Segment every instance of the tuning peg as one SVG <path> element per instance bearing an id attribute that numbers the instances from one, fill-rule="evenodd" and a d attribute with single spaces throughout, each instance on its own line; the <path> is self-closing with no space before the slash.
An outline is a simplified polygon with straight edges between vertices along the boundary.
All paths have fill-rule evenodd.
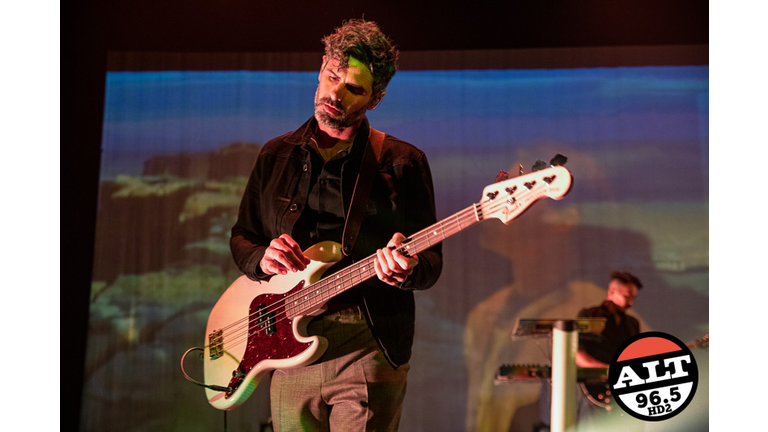
<path id="1" fill-rule="evenodd" d="M 547 163 L 541 160 L 537 160 L 535 164 L 532 167 L 532 171 L 534 172 L 547 168 Z"/>
<path id="2" fill-rule="evenodd" d="M 506 171 L 502 170 L 501 170 L 498 175 L 497 175 L 495 180 L 496 182 L 500 182 L 506 180 L 510 178 L 509 174 Z"/>
<path id="3" fill-rule="evenodd" d="M 518 171 L 518 175 L 523 175 L 524 173 L 524 169 L 522 164 L 519 164 Z"/>
<path id="4" fill-rule="evenodd" d="M 560 166 L 564 165 L 567 162 L 568 158 L 558 153 L 550 162 L 550 165 L 555 166 Z"/>

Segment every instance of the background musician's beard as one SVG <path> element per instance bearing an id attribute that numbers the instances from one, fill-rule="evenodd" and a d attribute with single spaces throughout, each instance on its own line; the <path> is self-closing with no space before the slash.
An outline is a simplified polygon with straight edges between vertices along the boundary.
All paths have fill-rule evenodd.
<path id="1" fill-rule="evenodd" d="M 335 129 L 344 128 L 358 125 L 364 116 L 366 111 L 365 107 L 353 112 L 345 113 L 339 103 L 328 98 L 318 98 L 316 93 L 315 100 L 315 110 L 314 114 L 319 123 L 327 127 Z M 324 103 L 340 110 L 341 114 L 335 115 L 329 112 L 323 107 Z"/>

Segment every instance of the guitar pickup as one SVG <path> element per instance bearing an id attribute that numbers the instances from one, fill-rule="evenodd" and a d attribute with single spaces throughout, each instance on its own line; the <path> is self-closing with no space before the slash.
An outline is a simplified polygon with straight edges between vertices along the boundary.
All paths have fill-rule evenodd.
<path id="1" fill-rule="evenodd" d="M 215 360 L 219 358 L 223 355 L 223 334 L 222 330 L 216 330 L 212 332 L 208 335 L 209 343 L 209 352 L 211 360 Z"/>
<path id="2" fill-rule="evenodd" d="M 267 311 L 267 306 L 264 302 L 258 306 L 257 310 L 257 314 L 256 325 L 266 330 L 266 336 L 273 336 L 276 332 L 276 326 L 275 315 L 274 311 Z"/>

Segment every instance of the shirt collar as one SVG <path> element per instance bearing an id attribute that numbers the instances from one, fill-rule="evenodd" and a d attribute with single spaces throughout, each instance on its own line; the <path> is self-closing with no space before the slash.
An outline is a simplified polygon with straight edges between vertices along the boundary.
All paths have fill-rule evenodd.
<path id="1" fill-rule="evenodd" d="M 317 127 L 317 119 L 313 116 L 294 132 L 288 134 L 284 141 L 291 144 L 304 146 L 309 145 L 312 138 L 315 138 L 315 131 Z M 354 140 L 349 150 L 349 155 L 356 159 L 361 158 L 369 138 L 370 130 L 367 118 L 364 117 L 358 129 Z"/>

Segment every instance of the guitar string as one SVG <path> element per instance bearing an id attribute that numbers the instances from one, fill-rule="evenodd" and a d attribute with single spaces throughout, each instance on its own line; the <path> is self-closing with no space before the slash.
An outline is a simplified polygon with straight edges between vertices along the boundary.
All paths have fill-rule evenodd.
<path id="1" fill-rule="evenodd" d="M 234 325 L 242 324 L 224 338 L 223 345 L 229 343 L 238 344 L 252 335 L 267 331 L 267 327 L 259 326 L 251 330 L 250 324 L 254 321 L 258 322 L 259 318 L 268 315 L 263 321 L 266 326 L 275 325 L 289 318 L 287 310 L 298 309 L 304 306 L 304 310 L 311 310 L 311 306 L 324 304 L 323 295 L 328 292 L 328 286 L 337 285 L 334 280 L 342 278 L 343 292 L 375 275 L 373 268 L 374 254 L 352 266 L 348 267 L 298 291 L 285 298 L 271 304 L 270 309 L 255 311 L 249 315 L 227 326 L 228 329 Z M 450 217 L 451 221 L 442 223 L 443 232 L 454 230 L 457 226 L 461 227 L 461 222 L 455 219 L 461 218 L 460 214 L 464 212 L 463 219 L 468 226 L 467 216 L 472 213 L 472 221 L 475 222 L 474 214 L 475 210 L 473 205 Z M 412 235 L 409 244 L 417 242 L 426 243 L 424 239 L 416 238 L 424 235 L 426 229 Z M 302 302 L 297 306 L 290 306 L 297 300 Z M 268 317 L 269 313 L 275 313 L 274 317 Z M 300 312 L 293 315 L 300 316 Z M 342 272 L 347 274 L 339 276 Z M 456 232 L 461 231 L 460 227 Z"/>
<path id="2" fill-rule="evenodd" d="M 418 245 L 419 242 L 423 243 L 427 243 L 426 249 L 432 246 L 429 237 L 428 232 L 434 232 L 435 225 L 440 225 L 440 228 L 443 233 L 443 238 L 434 244 L 437 244 L 446 238 L 444 234 L 446 227 L 450 230 L 454 230 L 457 223 L 460 229 L 449 234 L 449 237 L 461 230 L 461 220 L 472 224 L 476 223 L 477 205 L 486 206 L 491 203 L 493 207 L 498 207 L 506 205 L 504 202 L 496 202 L 487 201 L 474 204 L 440 222 L 427 227 L 412 235 L 409 241 L 398 248 L 402 252 L 407 251 L 409 245 Z M 371 266 L 371 264 L 363 264 L 373 260 L 376 256 L 372 255 L 367 258 L 322 279 L 317 282 L 291 294 L 283 300 L 286 304 L 297 300 L 301 297 L 306 297 L 309 292 L 314 288 L 320 285 L 325 285 L 325 288 L 331 284 L 329 280 L 338 278 L 343 273 L 355 273 L 355 267 L 362 267 Z M 261 313 L 263 314 L 273 312 L 274 310 L 254 311 L 251 315 Z M 239 322 L 235 322 L 221 329 L 226 329 Z M 309 301 L 310 305 L 319 304 Z M 327 290 L 319 294 L 321 296 L 327 292 Z M 492 208 L 491 211 L 496 211 L 497 208 Z M 248 317 L 244 317 L 241 321 L 248 319 Z M 278 305 L 275 310 L 282 306 Z M 279 304 L 279 301 L 272 304 Z"/>
<path id="3" fill-rule="evenodd" d="M 360 267 L 367 268 L 365 276 L 359 274 L 351 276 L 352 280 L 356 277 L 361 279 L 341 291 L 343 292 L 371 277 L 376 272 L 371 270 L 372 264 L 358 265 L 364 262 L 373 261 L 376 255 L 372 255 L 357 263 L 327 277 L 271 304 L 267 310 L 257 310 L 245 317 L 232 323 L 221 329 L 223 341 L 222 346 L 230 344 L 238 344 L 248 339 L 252 335 L 256 335 L 262 332 L 266 332 L 268 328 L 290 318 L 287 310 L 297 308 L 298 306 L 290 307 L 289 303 L 298 301 L 301 297 L 305 297 L 305 301 L 300 305 L 304 306 L 303 310 L 312 311 L 311 306 L 324 304 L 323 294 L 329 293 L 327 289 L 331 284 L 332 279 L 344 278 L 340 273 L 353 273 L 356 269 L 360 274 Z M 443 232 L 443 239 L 434 244 L 439 243 L 446 238 L 444 234 L 447 227 L 451 236 L 480 221 L 476 218 L 478 204 L 484 212 L 494 212 L 508 204 L 505 199 L 500 201 L 486 201 L 472 205 L 447 218 L 448 222 L 434 224 L 412 235 L 410 241 L 399 248 L 404 250 L 407 245 L 419 242 L 427 242 L 427 248 L 431 247 L 429 240 L 428 232 L 433 232 L 438 224 Z M 533 187 L 535 188 L 522 190 L 515 202 L 519 202 L 527 196 L 541 189 L 541 187 Z M 234 326 L 239 326 L 233 332 L 229 332 L 226 338 L 223 334 L 224 330 L 228 330 Z M 257 325 L 251 330 L 251 324 L 256 314 Z M 258 320 L 266 315 L 263 319 L 265 326 L 259 325 Z M 462 227 L 462 216 L 467 224 L 466 226 Z M 301 312 L 292 316 L 300 316 Z M 346 282 L 342 280 L 342 287 Z M 272 318 L 267 315 L 273 313 Z M 467 219 L 471 213 L 471 219 Z M 456 231 L 451 231 L 459 227 Z M 309 308 L 305 307 L 309 303 Z M 525 206 L 520 209 L 528 208 Z"/>
<path id="4" fill-rule="evenodd" d="M 231 327 L 237 323 L 243 323 L 244 320 L 249 322 L 235 330 L 236 334 L 229 334 L 228 337 L 223 337 L 222 347 L 229 344 L 239 344 L 251 336 L 267 331 L 269 326 L 275 325 L 289 318 L 288 311 L 288 303 L 297 300 L 295 299 L 303 296 L 312 299 L 304 302 L 303 305 L 309 304 L 310 308 L 315 305 L 319 305 L 325 302 L 322 298 L 322 292 L 320 295 L 320 302 L 312 303 L 313 300 L 317 300 L 317 291 L 313 289 L 321 284 L 320 289 L 327 288 L 331 279 L 332 279 L 345 270 L 342 270 L 292 294 L 294 298 L 289 301 L 287 297 L 281 301 L 274 302 L 270 307 L 275 306 L 268 313 L 275 313 L 275 316 L 264 319 L 265 326 L 258 325 L 251 330 L 252 317 L 259 314 L 262 318 L 265 314 L 264 310 L 253 312 L 244 318 L 226 326 Z M 417 238 L 425 235 L 426 232 L 433 231 L 436 225 L 440 225 L 444 232 L 446 228 L 448 228 L 452 235 L 478 222 L 475 216 L 478 204 L 476 203 L 448 218 L 450 222 L 435 224 L 422 230 L 411 236 L 411 240 L 409 244 L 419 241 L 428 241 L 428 238 L 424 239 Z M 500 207 L 508 205 L 505 199 L 501 201 L 487 201 L 479 203 L 482 210 L 487 211 L 496 211 Z M 520 195 L 525 196 L 531 194 L 534 190 L 523 190 Z M 461 218 L 463 212 L 465 222 L 468 222 L 466 226 L 462 228 Z M 345 291 L 361 282 L 356 282 L 348 288 L 342 289 Z M 360 262 L 373 260 L 373 255 Z M 372 276 L 369 274 L 364 277 L 357 275 L 363 280 Z M 472 219 L 466 220 L 470 213 L 472 214 Z M 369 269 L 367 272 L 371 274 L 370 265 L 366 265 Z M 255 318 L 258 322 L 259 315 Z M 308 293 L 313 290 L 316 293 Z M 455 232 L 451 232 L 458 227 Z M 297 314 L 293 316 L 298 316 L 302 314 Z M 283 313 L 280 313 L 281 308 Z"/>
<path id="5" fill-rule="evenodd" d="M 285 298 L 283 302 L 278 301 L 272 304 L 275 306 L 271 312 L 275 312 L 275 316 L 266 319 L 266 326 L 259 326 L 254 328 L 252 333 L 250 325 L 253 314 L 259 314 L 262 318 L 264 315 L 264 311 L 257 311 L 251 314 L 247 317 L 240 321 L 248 320 L 248 325 L 244 327 L 237 334 L 229 336 L 234 338 L 230 343 L 240 344 L 245 336 L 245 340 L 252 335 L 260 333 L 268 330 L 269 325 L 274 325 L 289 318 L 287 310 L 291 308 Z M 325 302 L 323 298 L 323 289 L 327 292 L 327 288 L 329 280 L 334 277 L 338 278 L 338 272 L 297 292 L 295 297 L 305 296 L 305 300 L 310 297 L 312 299 L 303 304 L 310 303 L 310 309 L 314 305 L 319 305 Z M 453 216 L 449 217 L 449 230 L 455 229 L 454 224 L 458 224 L 458 230 L 450 234 L 450 236 L 462 230 L 461 221 L 461 213 L 465 213 L 464 217 L 468 213 L 476 214 L 477 203 L 465 209 L 459 212 Z M 413 235 L 410 243 L 415 243 L 419 241 L 427 241 L 428 245 L 430 248 L 428 235 L 425 239 L 418 238 L 424 235 L 428 228 L 432 232 L 434 225 L 424 229 Z M 490 207 L 493 209 L 484 209 L 496 211 L 498 207 L 508 205 L 505 201 L 496 202 L 492 201 L 488 201 L 478 204 L 482 207 Z M 361 281 L 371 277 L 370 265 L 367 265 L 369 269 L 368 273 L 365 277 L 358 275 Z M 307 295 L 311 288 L 315 287 L 318 285 L 323 285 L 312 294 Z M 533 189 L 526 191 L 522 191 L 521 195 L 525 196 L 533 193 Z M 312 301 L 317 301 L 317 292 L 320 292 L 320 301 L 313 304 Z M 467 227 L 479 221 L 473 216 L 471 223 Z M 446 227 L 446 223 L 440 223 L 441 227 L 444 231 Z M 344 291 L 361 282 L 355 282 L 349 288 L 345 288 L 341 291 Z M 226 345 L 228 338 L 225 338 L 221 345 Z M 280 315 L 285 315 L 276 320 L 275 317 Z M 283 309 L 283 314 L 278 313 L 279 309 Z M 352 269 L 347 273 L 353 273 Z M 370 258 L 364 261 L 370 261 Z M 342 285 L 345 283 L 342 280 Z M 298 316 L 298 313 L 293 316 Z M 294 299 L 290 301 L 296 301 Z"/>
<path id="6" fill-rule="evenodd" d="M 259 318 L 271 313 L 275 313 L 275 317 L 268 317 L 263 320 L 266 326 L 275 325 L 289 318 L 287 309 L 295 309 L 299 307 L 288 305 L 301 297 L 305 297 L 300 306 L 310 310 L 312 306 L 324 304 L 323 294 L 340 273 L 348 273 L 342 277 L 342 285 L 347 286 L 341 291 L 345 291 L 374 275 L 373 264 L 376 255 L 371 255 L 352 266 L 331 275 L 290 295 L 284 299 L 275 302 L 270 305 L 271 309 L 255 311 L 243 318 L 221 329 L 222 331 L 238 324 L 243 324 L 225 336 L 222 345 L 231 344 L 238 344 L 252 335 L 267 331 L 267 327 L 258 325 Z M 439 225 L 443 232 L 448 231 L 450 236 L 477 222 L 476 217 L 476 203 L 447 218 L 448 222 L 434 224 L 422 230 L 411 236 L 411 240 L 406 244 L 413 244 L 418 242 L 427 243 L 427 248 L 431 247 L 430 242 L 423 238 L 427 233 L 435 230 L 435 225 Z M 258 326 L 252 329 L 250 325 L 254 320 Z M 360 268 L 367 268 L 362 275 Z M 506 203 L 499 203 L 495 206 L 502 206 Z M 479 204 L 487 207 L 487 202 Z M 494 212 L 497 209 L 486 209 Z M 318 295 L 317 292 L 326 289 Z M 404 245 L 398 249 L 405 249 Z M 316 301 L 320 296 L 320 302 Z M 298 313 L 293 316 L 302 315 Z"/>
<path id="7" fill-rule="evenodd" d="M 302 297 L 306 297 L 309 293 L 319 286 L 324 285 L 327 287 L 333 279 L 343 278 L 354 272 L 360 273 L 360 270 L 355 270 L 358 268 L 371 268 L 376 255 L 372 255 L 350 266 L 324 278 L 294 293 L 289 294 L 285 299 L 280 299 L 285 303 L 291 303 L 298 300 Z M 411 241 L 407 244 L 412 244 L 415 242 L 424 241 L 416 237 L 423 236 L 427 229 L 425 229 L 411 236 Z M 259 313 L 264 314 L 273 312 L 282 306 L 277 306 L 272 310 L 268 310 L 255 311 L 250 315 L 254 315 Z M 247 315 L 246 317 L 229 325 L 222 328 L 221 330 L 225 330 L 250 318 Z M 471 206 L 461 211 L 448 219 L 453 219 L 460 213 L 468 213 L 475 206 Z M 453 220 L 449 222 L 452 225 L 456 223 Z M 280 303 L 282 301 L 276 301 L 273 305 Z M 443 225 L 448 224 L 445 221 Z M 437 224 L 433 224 L 430 228 Z"/>

